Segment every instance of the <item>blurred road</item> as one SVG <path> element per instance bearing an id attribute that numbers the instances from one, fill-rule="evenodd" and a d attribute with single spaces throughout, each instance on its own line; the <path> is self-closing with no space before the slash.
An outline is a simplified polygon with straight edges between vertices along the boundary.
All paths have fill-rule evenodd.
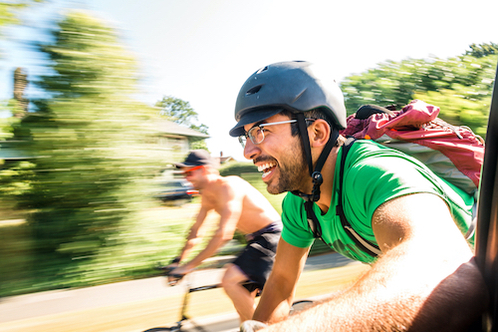
<path id="1" fill-rule="evenodd" d="M 78 289 L 43 292 L 12 297 L 0 298 L 0 330 L 11 326 L 17 321 L 25 320 L 42 319 L 46 316 L 83 311 L 150 300 L 157 300 L 165 297 L 183 293 L 185 289 L 177 286 L 173 287 L 166 286 L 163 276 L 144 279 Z M 334 253 L 310 257 L 306 263 L 305 272 L 314 270 L 345 266 L 358 263 Z M 196 319 L 196 323 L 201 325 L 209 331 L 233 331 L 239 326 L 236 313 L 231 313 L 214 318 Z M 223 269 L 197 271 L 194 280 L 201 280 L 203 285 L 217 283 L 220 279 Z M 6 331 L 18 331 L 14 329 L 6 329 Z M 88 329 L 88 331 L 100 331 L 95 329 Z M 69 327 L 66 331 L 72 331 Z"/>

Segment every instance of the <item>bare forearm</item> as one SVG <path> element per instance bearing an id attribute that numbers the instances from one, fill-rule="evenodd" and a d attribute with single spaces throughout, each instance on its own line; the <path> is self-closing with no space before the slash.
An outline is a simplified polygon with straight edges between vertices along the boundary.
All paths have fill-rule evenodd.
<path id="1" fill-rule="evenodd" d="M 309 248 L 300 248 L 289 244 L 280 237 L 274 266 L 266 284 L 265 285 L 261 299 L 253 316 L 253 319 L 272 324 L 284 319 L 288 316 L 290 305 L 294 296 L 297 282 L 306 261 Z"/>
<path id="2" fill-rule="evenodd" d="M 197 255 L 190 261 L 184 266 L 186 266 L 190 269 L 192 269 L 196 267 L 201 264 L 204 260 L 210 257 L 224 244 L 228 241 L 222 237 L 218 236 L 215 235 L 209 242 L 207 246 Z"/>
<path id="3" fill-rule="evenodd" d="M 181 253 L 177 256 L 181 259 L 179 260 L 182 261 L 187 258 L 194 247 L 198 244 L 200 239 L 196 238 L 188 238 L 186 241 L 184 246 L 180 252 Z"/>
<path id="4" fill-rule="evenodd" d="M 270 279 L 265 286 L 261 300 L 253 315 L 253 319 L 266 323 L 271 324 L 279 322 L 285 319 L 288 315 L 294 295 L 293 289 L 288 289 L 282 285 L 289 285 L 289 283 L 280 283 L 277 281 Z"/>
<path id="5" fill-rule="evenodd" d="M 418 272 L 416 266 L 399 266 L 396 270 L 401 272 L 394 274 L 386 274 L 384 269 L 389 268 L 389 264 L 382 264 L 375 266 L 353 286 L 337 297 L 331 299 L 308 310 L 303 314 L 294 316 L 284 322 L 270 326 L 267 331 L 322 331 L 326 330 L 335 331 L 380 331 L 384 330 L 403 331 L 454 331 L 465 330 L 470 323 L 479 316 L 486 301 L 485 291 L 482 279 L 475 265 L 471 262 L 463 264 L 444 278 L 438 279 L 427 275 L 427 269 L 422 273 Z"/>

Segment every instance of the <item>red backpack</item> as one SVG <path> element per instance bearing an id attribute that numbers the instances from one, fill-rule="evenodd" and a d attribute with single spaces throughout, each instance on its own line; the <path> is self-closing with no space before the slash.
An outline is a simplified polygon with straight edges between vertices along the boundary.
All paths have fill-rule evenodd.
<path id="1" fill-rule="evenodd" d="M 400 111 L 391 111 L 385 108 L 373 105 L 364 105 L 354 114 L 347 118 L 347 128 L 339 132 L 344 136 L 349 137 L 343 147 L 342 157 L 340 161 L 340 176 L 338 184 L 339 197 L 342 197 L 342 186 L 346 155 L 356 139 L 371 139 L 384 145 L 401 151 L 418 159 L 426 165 L 437 175 L 474 196 L 476 203 L 484 152 L 484 141 L 467 127 L 453 126 L 438 118 L 440 108 L 415 99 Z M 344 212 L 342 198 L 337 202 L 336 213 L 340 218 L 342 226 L 360 249 L 374 257 L 378 256 L 381 252 L 378 246 L 364 239 L 353 229 Z M 470 238 L 474 233 L 476 217 L 474 215 L 473 220 L 465 237 Z"/>
<path id="2" fill-rule="evenodd" d="M 347 118 L 347 128 L 341 131 L 341 135 L 375 140 L 377 142 L 401 151 L 418 159 L 431 169 L 435 174 L 467 192 L 467 193 L 475 195 L 479 186 L 480 176 L 484 154 L 484 140 L 473 133 L 468 127 L 451 125 L 437 117 L 439 113 L 440 108 L 418 100 L 414 100 L 399 111 L 392 112 L 379 106 L 366 105 L 362 107 L 354 114 Z"/>

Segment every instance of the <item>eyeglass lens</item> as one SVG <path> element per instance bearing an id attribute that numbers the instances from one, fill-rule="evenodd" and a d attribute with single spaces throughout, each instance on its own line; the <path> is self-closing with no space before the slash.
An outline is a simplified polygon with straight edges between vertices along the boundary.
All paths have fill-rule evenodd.
<path id="1" fill-rule="evenodd" d="M 239 136 L 239 141 L 241 144 L 244 149 L 245 147 L 248 136 L 250 140 L 251 139 L 252 143 L 256 145 L 261 143 L 264 139 L 264 133 L 262 129 L 258 126 L 251 128 L 247 133 L 247 134 Z"/>
<path id="2" fill-rule="evenodd" d="M 261 124 L 257 126 L 252 127 L 246 134 L 239 136 L 239 141 L 241 144 L 244 149 L 245 147 L 248 136 L 254 144 L 257 145 L 263 142 L 264 138 L 265 139 L 263 127 L 276 125 L 290 123 L 294 123 L 298 121 L 294 119 L 291 120 L 278 122 Z M 311 119 L 306 119 L 306 121 L 310 120 L 314 121 Z"/>

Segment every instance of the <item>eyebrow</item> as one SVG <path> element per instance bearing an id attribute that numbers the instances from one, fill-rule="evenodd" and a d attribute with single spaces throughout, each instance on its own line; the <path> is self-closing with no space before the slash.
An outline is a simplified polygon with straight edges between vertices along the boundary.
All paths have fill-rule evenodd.
<path id="1" fill-rule="evenodd" d="M 250 130 L 255 127 L 257 127 L 262 124 L 266 123 L 268 123 L 264 121 L 266 121 L 266 119 L 264 120 L 260 120 L 262 121 L 257 122 L 251 127 L 246 131 L 244 128 L 245 133 L 246 133 Z"/>

